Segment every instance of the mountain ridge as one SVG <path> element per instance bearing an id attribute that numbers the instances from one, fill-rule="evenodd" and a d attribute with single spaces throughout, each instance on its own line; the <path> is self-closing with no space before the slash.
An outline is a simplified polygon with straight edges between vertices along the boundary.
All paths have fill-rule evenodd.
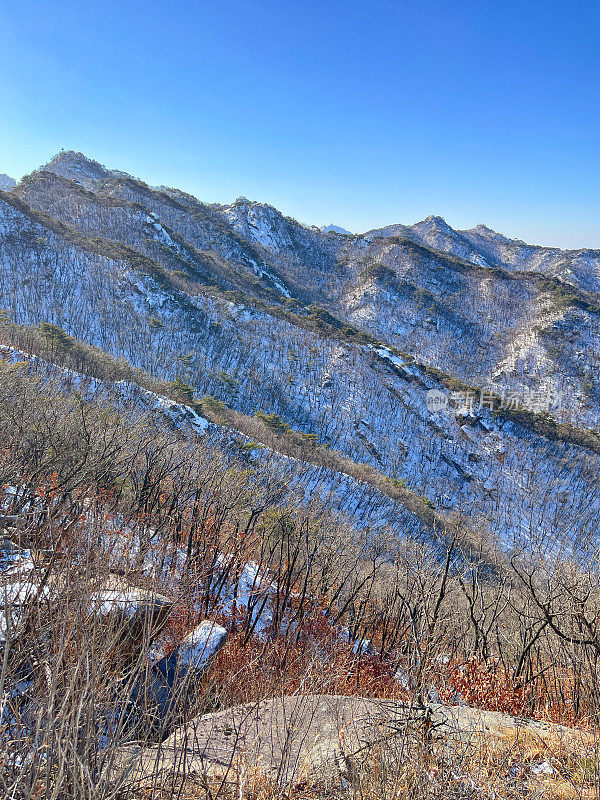
<path id="1" fill-rule="evenodd" d="M 326 233 L 330 231 L 354 236 L 359 235 L 364 236 L 396 227 L 407 229 L 417 230 L 421 227 L 434 224 L 458 235 L 486 235 L 492 238 L 500 238 L 503 242 L 522 245 L 529 248 L 536 248 L 563 253 L 600 253 L 600 248 L 583 247 L 566 249 L 555 246 L 530 244 L 516 237 L 509 237 L 491 228 L 484 223 L 480 223 L 468 229 L 453 229 L 441 215 L 432 214 L 413 224 L 394 223 L 378 228 L 370 229 L 361 234 L 356 234 L 332 223 L 320 226 L 317 230 Z M 50 171 L 75 180 L 78 174 L 83 174 L 88 181 L 93 181 L 96 185 L 99 181 L 117 177 L 130 178 L 140 183 L 145 183 L 128 172 L 109 168 L 78 151 L 62 150 L 34 171 Z M 251 205 L 268 205 L 239 196 L 233 203 L 220 207 L 230 207 L 241 201 Z M 158 186 L 149 188 L 184 194 L 188 197 L 194 196 L 173 187 Z M 222 204 L 212 204 L 218 206 Z"/>
<path id="2" fill-rule="evenodd" d="M 576 542 L 600 520 L 600 508 L 592 476 L 598 459 L 594 443 L 600 420 L 598 357 L 600 350 L 600 304 L 595 293 L 541 270 L 522 253 L 518 264 L 480 255 L 464 236 L 433 215 L 416 224 L 351 236 L 325 233 L 305 226 L 269 205 L 241 198 L 229 205 L 207 204 L 177 189 L 157 187 L 67 153 L 58 158 L 58 168 L 36 170 L 8 194 L 0 194 L 0 304 L 16 325 L 54 324 L 88 345 L 98 347 L 161 380 L 181 379 L 198 397 L 212 396 L 241 415 L 273 414 L 303 436 L 316 436 L 321 444 L 411 490 L 446 514 L 461 514 L 507 544 L 543 540 L 546 546 L 559 535 Z M 520 491 L 524 470 L 536 485 L 557 496 L 542 509 Z M 432 414 L 425 401 L 432 389 L 450 398 L 446 408 Z M 501 402 L 514 395 L 518 409 L 502 412 Z M 460 395 L 475 397 L 473 407 L 460 411 Z M 544 409 L 543 397 L 562 399 Z M 494 397 L 489 409 L 479 402 L 485 396 Z"/>

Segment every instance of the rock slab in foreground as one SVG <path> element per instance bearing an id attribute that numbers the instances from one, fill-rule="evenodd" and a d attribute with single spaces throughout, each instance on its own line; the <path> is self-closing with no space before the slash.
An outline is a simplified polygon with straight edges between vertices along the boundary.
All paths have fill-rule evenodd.
<path id="1" fill-rule="evenodd" d="M 407 731 L 407 720 L 422 732 L 426 713 L 391 701 L 329 695 L 287 696 L 263 701 L 257 704 L 242 705 L 199 717 L 178 729 L 158 747 L 123 750 L 111 777 L 118 780 L 118 773 L 127 772 L 127 784 L 140 787 L 154 782 L 157 770 L 165 777 L 177 775 L 181 778 L 203 777 L 234 780 L 239 772 L 248 766 L 261 771 L 278 782 L 285 783 L 307 777 L 328 780 L 349 776 L 354 760 L 367 754 L 369 748 L 378 741 L 392 739 Z"/>
<path id="2" fill-rule="evenodd" d="M 287 696 L 266 700 L 256 704 L 238 706 L 215 713 L 201 716 L 178 728 L 162 745 L 150 748 L 123 748 L 109 778 L 133 787 L 160 785 L 162 779 L 176 782 L 200 778 L 234 780 L 245 770 L 260 770 L 273 780 L 285 784 L 307 778 L 320 782 L 351 778 L 353 769 L 368 756 L 371 748 L 381 742 L 389 743 L 392 753 L 405 760 L 408 751 L 405 745 L 427 735 L 437 740 L 439 746 L 460 742 L 462 747 L 475 744 L 481 737 L 501 736 L 525 729 L 542 742 L 546 736 L 565 735 L 570 730 L 558 725 L 517 718 L 502 713 L 433 704 L 427 708 L 412 708 L 394 701 L 330 695 Z"/>

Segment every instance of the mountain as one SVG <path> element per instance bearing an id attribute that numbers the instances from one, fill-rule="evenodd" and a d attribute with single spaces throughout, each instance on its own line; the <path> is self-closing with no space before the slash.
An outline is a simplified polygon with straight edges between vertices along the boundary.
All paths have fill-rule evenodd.
<path id="1" fill-rule="evenodd" d="M 332 224 L 328 224 L 330 225 L 325 225 L 321 226 L 320 230 L 324 233 L 334 233 L 346 235 L 353 235 L 351 232 L 339 226 Z"/>
<path id="2" fill-rule="evenodd" d="M 231 411 L 226 428 L 260 413 L 320 442 L 321 449 L 286 451 L 277 436 L 262 443 L 306 469 L 308 464 L 346 500 L 338 502 L 365 527 L 389 524 L 400 534 L 425 537 L 452 520 L 465 519 L 472 530 L 486 530 L 506 546 L 553 547 L 559 539 L 581 544 L 600 521 L 597 475 L 600 442 L 600 251 L 563 251 L 526 245 L 481 227 L 459 232 L 434 215 L 412 226 L 395 225 L 352 236 L 306 227 L 269 205 L 240 198 L 228 205 L 206 203 L 175 188 L 152 187 L 122 171 L 109 169 L 77 152 L 62 152 L 0 197 L 0 304 L 15 326 L 52 325 L 161 381 L 179 378 L 197 395 L 224 401 Z M 446 399 L 438 410 L 431 405 L 431 391 Z M 337 460 L 318 463 L 329 450 Z"/>
<path id="3" fill-rule="evenodd" d="M 40 172 L 45 169 L 57 175 L 68 178 L 89 189 L 97 188 L 101 182 L 118 177 L 132 177 L 125 173 L 115 170 L 109 170 L 98 162 L 90 159 L 79 152 L 62 150 L 47 164 L 40 168 Z"/>
<path id="4" fill-rule="evenodd" d="M 16 186 L 16 181 L 12 178 L 4 173 L 0 173 L 0 190 L 9 191 Z"/>

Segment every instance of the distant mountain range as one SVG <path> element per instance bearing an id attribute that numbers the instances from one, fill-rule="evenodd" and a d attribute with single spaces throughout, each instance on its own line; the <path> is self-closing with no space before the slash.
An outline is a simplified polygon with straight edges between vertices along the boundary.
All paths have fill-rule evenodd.
<path id="1" fill-rule="evenodd" d="M 574 541 L 600 523 L 600 497 L 597 488 L 600 415 L 600 250 L 539 247 L 505 237 L 483 225 L 459 232 L 435 215 L 413 225 L 395 224 L 357 235 L 336 226 L 306 227 L 269 205 L 240 198 L 228 206 L 205 202 L 175 188 L 149 186 L 125 172 L 107 168 L 79 153 L 63 151 L 17 184 L 2 175 L 0 198 L 0 305 L 18 325 L 50 323 L 161 378 L 182 377 L 198 395 L 215 396 L 243 414 L 269 411 L 300 432 L 316 435 L 325 445 L 405 486 L 446 515 L 462 515 L 512 545 L 567 537 Z M 398 511 L 405 530 L 421 531 L 427 524 L 407 504 Z M 378 504 L 359 509 L 349 501 L 348 511 L 374 526 Z M 448 404 L 434 411 L 427 397 L 434 390 L 452 398 Z"/>

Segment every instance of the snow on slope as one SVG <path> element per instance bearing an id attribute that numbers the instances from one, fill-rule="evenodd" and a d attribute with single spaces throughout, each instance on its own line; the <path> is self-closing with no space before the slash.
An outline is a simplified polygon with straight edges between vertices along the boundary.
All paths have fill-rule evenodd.
<path id="1" fill-rule="evenodd" d="M 170 289 L 124 260 L 84 251 L 0 202 L 0 301 L 18 322 L 50 321 L 162 378 L 181 377 L 193 385 L 198 395 L 216 395 L 244 413 L 269 411 L 344 453 L 402 481 L 442 509 L 459 511 L 513 545 L 565 536 L 572 540 L 599 525 L 600 505 L 595 479 L 598 456 L 584 449 L 547 440 L 480 411 L 466 423 L 451 406 L 432 416 L 426 407 L 426 392 L 434 386 L 390 351 L 334 339 L 258 310 L 238 298 L 234 304 L 200 290 L 182 304 Z M 599 420 L 593 378 L 600 339 L 597 317 L 580 308 L 562 309 L 541 297 L 533 282 L 488 270 L 489 257 L 469 248 L 469 239 L 433 217 L 410 228 L 410 241 L 449 248 L 464 242 L 472 268 L 394 243 L 389 230 L 349 239 L 308 230 L 271 207 L 242 200 L 229 207 L 208 207 L 174 190 L 162 194 L 131 180 L 115 180 L 105 194 L 97 182 L 92 196 L 63 183 L 60 192 L 48 192 L 41 175 L 22 189 L 26 200 L 86 234 L 114 238 L 157 259 L 161 247 L 167 268 L 174 251 L 191 247 L 216 254 L 241 276 L 251 272 L 279 285 L 282 300 L 298 286 L 312 298 L 320 298 L 334 313 L 427 362 L 479 384 L 518 390 L 560 385 L 569 399 L 565 412 L 585 427 Z M 388 498 L 337 473 L 307 466 L 297 488 L 309 496 L 318 480 L 323 498 L 334 492 L 338 506 L 364 524 L 380 528 L 394 519 L 393 529 L 416 533 L 420 525 Z M 590 396 L 583 394 L 586 367 L 592 374 Z M 383 264 L 392 274 L 371 269 Z"/>

